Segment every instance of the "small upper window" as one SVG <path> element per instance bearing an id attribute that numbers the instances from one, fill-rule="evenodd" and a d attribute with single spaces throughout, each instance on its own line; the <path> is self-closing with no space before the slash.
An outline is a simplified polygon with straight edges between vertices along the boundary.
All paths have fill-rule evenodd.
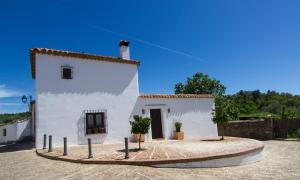
<path id="1" fill-rule="evenodd" d="M 7 133 L 5 128 L 4 130 L 3 128 L 3 136 L 6 136 L 6 132 Z"/>
<path id="2" fill-rule="evenodd" d="M 62 79 L 72 79 L 72 67 L 66 66 L 62 66 Z"/>

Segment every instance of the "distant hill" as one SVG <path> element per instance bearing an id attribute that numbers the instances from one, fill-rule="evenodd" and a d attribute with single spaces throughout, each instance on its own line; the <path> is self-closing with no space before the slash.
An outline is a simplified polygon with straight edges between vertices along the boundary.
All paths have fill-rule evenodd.
<path id="1" fill-rule="evenodd" d="M 0 126 L 13 123 L 19 120 L 21 120 L 26 119 L 31 117 L 31 116 L 30 112 L 20 112 L 22 113 L 7 114 L 9 113 L 5 114 L 0 114 Z"/>
<path id="2" fill-rule="evenodd" d="M 242 90 L 237 93 L 233 95 L 227 96 L 233 101 L 234 105 L 238 108 L 240 113 L 240 117 L 255 117 L 266 116 L 267 114 L 271 114 L 276 116 L 281 117 L 283 112 L 287 113 L 293 117 L 300 117 L 300 95 L 293 95 L 289 93 L 281 93 L 274 91 L 268 91 L 265 93 L 260 92 L 259 90 L 251 91 L 242 91 Z"/>

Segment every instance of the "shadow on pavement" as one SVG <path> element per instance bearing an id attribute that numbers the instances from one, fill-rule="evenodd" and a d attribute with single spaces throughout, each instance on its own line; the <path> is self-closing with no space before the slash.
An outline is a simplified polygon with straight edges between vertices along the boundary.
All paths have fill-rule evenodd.
<path id="1" fill-rule="evenodd" d="M 16 143 L 4 144 L 0 145 L 0 153 L 11 152 L 26 150 L 30 150 L 34 148 L 34 142 L 14 142 Z"/>

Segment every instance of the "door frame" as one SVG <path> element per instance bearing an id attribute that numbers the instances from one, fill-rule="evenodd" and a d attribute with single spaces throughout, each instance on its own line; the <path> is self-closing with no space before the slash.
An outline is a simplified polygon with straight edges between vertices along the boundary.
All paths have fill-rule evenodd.
<path id="1" fill-rule="evenodd" d="M 169 131 L 171 130 L 167 129 L 167 121 L 166 121 L 168 117 L 167 109 L 170 108 L 166 105 L 168 104 L 157 104 L 144 103 L 140 108 L 140 115 L 143 116 L 151 118 L 150 117 L 150 109 L 160 109 L 161 111 L 161 118 L 163 139 L 169 139 Z M 150 124 L 149 132 L 145 135 L 146 139 L 151 141 L 152 139 L 152 129 Z M 142 110 L 144 110 L 144 113 L 142 113 Z"/>

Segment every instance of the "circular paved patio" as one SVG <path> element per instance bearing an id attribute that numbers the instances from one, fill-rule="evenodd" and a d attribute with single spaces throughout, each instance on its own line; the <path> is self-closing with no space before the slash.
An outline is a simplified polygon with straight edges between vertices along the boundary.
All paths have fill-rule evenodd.
<path id="1" fill-rule="evenodd" d="M 258 151 L 262 151 L 265 145 L 261 142 L 256 140 L 241 138 L 227 137 L 222 142 L 215 139 L 199 139 L 179 141 L 173 140 L 166 140 L 154 141 L 142 143 L 142 151 L 135 151 L 138 147 L 138 143 L 129 143 L 129 147 L 130 151 L 129 155 L 129 159 L 125 159 L 124 144 L 93 144 L 92 147 L 93 158 L 88 159 L 88 149 L 87 145 L 82 145 L 74 147 L 68 147 L 68 156 L 63 156 L 63 148 L 54 148 L 52 153 L 47 151 L 49 150 L 38 149 L 36 154 L 51 159 L 68 161 L 80 163 L 101 164 L 115 164 L 148 165 L 158 165 L 182 163 L 200 162 L 244 156 Z"/>

